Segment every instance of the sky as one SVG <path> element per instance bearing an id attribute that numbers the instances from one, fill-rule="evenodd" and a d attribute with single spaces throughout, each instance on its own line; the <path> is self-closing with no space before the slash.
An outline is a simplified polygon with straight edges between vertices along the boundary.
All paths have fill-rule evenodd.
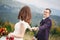
<path id="1" fill-rule="evenodd" d="M 60 0 L 0 0 L 0 2 L 6 3 L 9 4 L 11 4 L 9 3 L 14 1 L 15 3 L 15 1 L 18 2 L 29 5 L 31 6 L 32 4 L 34 8 L 34 6 L 42 10 L 42 12 L 43 12 L 45 8 L 51 8 L 52 12 L 52 15 L 55 15 L 60 16 L 59 13 L 60 15 Z M 15 6 L 16 6 L 16 5 L 15 4 Z"/>
<path id="2" fill-rule="evenodd" d="M 60 0 L 14 0 L 12 1 L 16 1 L 27 4 L 28 5 L 33 5 L 39 8 L 42 8 L 40 7 L 45 8 L 53 8 L 59 10 L 60 10 Z"/>

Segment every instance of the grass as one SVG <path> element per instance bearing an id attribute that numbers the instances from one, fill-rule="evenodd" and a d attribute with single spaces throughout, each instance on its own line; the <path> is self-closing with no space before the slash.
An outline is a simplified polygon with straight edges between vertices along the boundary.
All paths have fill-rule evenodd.
<path id="1" fill-rule="evenodd" d="M 51 36 L 53 35 L 49 35 L 49 40 L 60 40 L 60 36 L 56 35 Z"/>
<path id="2" fill-rule="evenodd" d="M 25 40 L 32 40 L 33 35 L 32 32 L 27 32 L 26 34 L 25 32 L 24 39 Z"/>
<path id="3" fill-rule="evenodd" d="M 31 33 L 26 33 L 24 37 L 24 40 L 32 40 L 33 35 L 29 34 Z M 60 40 L 60 36 L 55 35 L 51 36 L 53 35 L 49 35 L 49 40 Z"/>

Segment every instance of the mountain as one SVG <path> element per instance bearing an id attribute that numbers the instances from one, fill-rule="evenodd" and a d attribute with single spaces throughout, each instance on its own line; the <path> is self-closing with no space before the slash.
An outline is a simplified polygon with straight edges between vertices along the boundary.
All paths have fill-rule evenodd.
<path id="1" fill-rule="evenodd" d="M 60 16 L 59 13 L 60 15 L 60 10 L 55 9 L 51 8 L 52 12 L 52 15 Z"/>
<path id="2" fill-rule="evenodd" d="M 0 18 L 4 21 L 9 21 L 13 23 L 14 23 L 18 22 L 18 18 L 17 20 L 18 14 L 16 13 L 4 13 L 6 12 L 2 13 L 2 15 L 0 12 Z M 42 20 L 43 16 L 42 14 L 34 13 L 32 15 L 32 25 L 34 26 L 38 24 L 38 26 L 41 20 Z M 59 20 L 60 17 L 58 16 L 51 15 L 51 19 L 54 20 L 55 20 L 56 24 L 59 25 L 60 25 L 60 18 Z"/>
<path id="3" fill-rule="evenodd" d="M 5 0 L 1 2 L 0 0 L 0 18 L 4 21 L 8 21 L 14 23 L 18 22 L 18 18 L 17 20 L 18 14 L 19 12 L 22 7 L 26 5 L 25 4 L 18 2 L 10 0 L 6 1 L 7 0 Z M 41 12 L 43 11 L 41 9 L 43 8 L 40 9 L 32 5 L 29 5 L 30 9 L 31 7 L 32 15 L 32 26 L 34 26 L 38 24 L 38 26 L 41 20 L 42 20 L 43 16 Z M 58 26 L 59 24 L 60 26 L 60 18 L 59 20 L 60 16 L 52 15 L 51 14 L 51 18 L 53 21 L 54 19 Z M 54 10 L 55 10 L 55 9 L 54 8 Z"/>

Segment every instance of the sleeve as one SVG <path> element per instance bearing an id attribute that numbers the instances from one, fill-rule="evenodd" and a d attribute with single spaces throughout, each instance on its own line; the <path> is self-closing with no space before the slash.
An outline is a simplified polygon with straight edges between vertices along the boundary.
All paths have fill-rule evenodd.
<path id="1" fill-rule="evenodd" d="M 51 21 L 47 21 L 45 24 L 39 27 L 39 30 L 43 30 L 49 27 L 51 27 Z"/>

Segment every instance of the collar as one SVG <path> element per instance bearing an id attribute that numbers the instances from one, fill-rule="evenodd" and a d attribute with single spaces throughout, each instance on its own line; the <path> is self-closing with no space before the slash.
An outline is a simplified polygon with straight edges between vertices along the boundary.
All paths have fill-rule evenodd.
<path id="1" fill-rule="evenodd" d="M 48 18 L 50 17 L 47 17 L 47 18 L 43 18 L 43 20 L 47 19 Z"/>

